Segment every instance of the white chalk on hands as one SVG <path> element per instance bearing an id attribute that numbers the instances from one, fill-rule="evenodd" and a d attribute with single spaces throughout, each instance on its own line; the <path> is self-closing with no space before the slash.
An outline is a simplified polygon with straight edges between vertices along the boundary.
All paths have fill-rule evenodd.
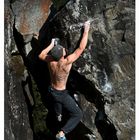
<path id="1" fill-rule="evenodd" d="M 52 42 L 56 41 L 54 40 L 56 39 L 52 38 Z"/>
<path id="2" fill-rule="evenodd" d="M 53 42 L 53 45 L 55 41 L 54 37 L 51 41 L 52 44 Z"/>
<path id="3" fill-rule="evenodd" d="M 87 32 L 89 31 L 90 27 L 90 21 L 89 20 L 85 22 L 84 25 L 84 31 Z"/>
<path id="4" fill-rule="evenodd" d="M 85 25 L 90 25 L 90 20 L 89 20 L 85 22 Z"/>

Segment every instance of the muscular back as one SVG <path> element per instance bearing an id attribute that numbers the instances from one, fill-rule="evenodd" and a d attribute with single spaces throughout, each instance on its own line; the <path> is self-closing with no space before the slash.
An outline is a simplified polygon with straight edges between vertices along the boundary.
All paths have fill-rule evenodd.
<path id="1" fill-rule="evenodd" d="M 84 30 L 80 44 L 78 48 L 71 54 L 65 58 L 64 57 L 66 54 L 66 52 L 64 48 L 63 49 L 63 54 L 62 59 L 61 57 L 59 61 L 54 61 L 52 58 L 52 56 L 48 55 L 49 51 L 51 51 L 54 47 L 54 39 L 52 39 L 51 44 L 47 47 L 39 54 L 39 58 L 42 60 L 47 62 L 48 64 L 49 69 L 51 78 L 51 84 L 55 89 L 62 90 L 66 88 L 66 85 L 70 70 L 72 66 L 72 63 L 76 61 L 80 56 L 84 50 L 87 44 L 88 37 L 88 33 L 90 28 L 90 23 L 88 20 L 84 25 Z"/>
<path id="2" fill-rule="evenodd" d="M 66 85 L 70 70 L 72 66 L 72 62 L 71 64 L 68 64 L 66 59 L 63 58 L 61 59 L 57 62 L 58 61 L 54 61 L 52 60 L 47 62 L 48 64 L 49 69 L 50 73 L 51 81 L 51 85 L 55 88 L 59 90 L 62 90 L 66 88 Z"/>

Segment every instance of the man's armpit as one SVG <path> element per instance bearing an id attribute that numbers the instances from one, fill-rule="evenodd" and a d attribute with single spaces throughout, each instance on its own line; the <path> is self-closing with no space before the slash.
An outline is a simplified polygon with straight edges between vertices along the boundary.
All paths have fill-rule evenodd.
<path id="1" fill-rule="evenodd" d="M 47 55 L 45 59 L 46 62 L 49 62 L 54 61 L 52 57 L 53 56 Z"/>

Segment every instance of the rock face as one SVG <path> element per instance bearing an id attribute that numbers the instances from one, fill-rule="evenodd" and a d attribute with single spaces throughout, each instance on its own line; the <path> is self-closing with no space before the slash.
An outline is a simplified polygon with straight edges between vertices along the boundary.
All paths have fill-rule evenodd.
<path id="1" fill-rule="evenodd" d="M 18 139 L 25 140 L 25 139 L 32 140 L 33 138 L 33 132 L 30 125 L 30 118 L 28 115 L 28 109 L 27 104 L 25 99 L 21 82 L 22 81 L 24 76 L 23 73 L 25 69 L 21 56 L 20 55 L 11 55 L 15 52 L 17 54 L 17 49 L 15 44 L 14 39 L 12 35 L 14 17 L 13 17 L 9 2 L 6 0 L 5 3 L 5 50 L 5 64 L 4 62 L 5 68 L 5 115 L 5 140 L 14 140 Z"/>
<path id="2" fill-rule="evenodd" d="M 35 15 L 43 19 L 36 20 L 36 17 L 32 18 L 30 14 L 34 14 L 30 11 L 35 1 L 13 1 L 5 0 L 5 43 L 5 89 L 5 140 L 24 140 L 43 139 L 43 134 L 39 132 L 48 133 L 48 128 L 47 130 L 45 121 L 40 121 L 43 117 L 46 118 L 47 110 L 40 102 L 41 99 L 38 97 L 36 101 L 36 97 L 40 93 L 37 91 L 35 86 L 32 86 L 33 83 L 28 70 L 24 65 L 25 57 L 28 52 L 30 52 L 31 47 L 27 44 L 27 46 L 23 45 L 32 39 L 32 33 L 38 32 L 39 29 L 46 20 L 49 13 L 49 8 L 51 1 L 40 1 L 36 1 L 37 7 L 34 7 L 34 9 L 38 15 Z M 14 36 L 15 30 L 14 25 L 24 35 L 25 33 L 24 39 L 24 43 L 19 38 L 20 47 L 23 52 L 19 51 L 15 42 Z M 38 21 L 35 24 L 34 20 Z M 39 112 L 42 109 L 42 113 Z M 39 136 L 36 134 L 40 133 Z M 38 11 L 40 7 L 40 12 Z M 24 52 L 26 52 L 24 57 Z M 43 9 L 43 5 L 45 6 Z M 33 25 L 33 21 L 34 23 L 35 25 Z M 37 108 L 40 106 L 41 108 Z"/>
<path id="3" fill-rule="evenodd" d="M 50 80 L 47 65 L 38 60 L 37 54 L 50 43 L 51 38 L 55 37 L 59 37 L 63 46 L 67 49 L 69 54 L 74 51 L 78 45 L 81 38 L 83 25 L 86 20 L 90 20 L 91 26 L 88 42 L 86 49 L 79 59 L 73 64 L 73 68 L 70 74 L 67 87 L 72 92 L 72 96 L 75 92 L 78 96 L 78 102 L 82 109 L 84 114 L 82 121 L 74 131 L 68 135 L 69 139 L 74 139 L 83 140 L 87 139 L 92 140 L 114 140 L 135 139 L 135 31 L 135 8 L 135 1 L 123 0 L 108 0 L 104 1 L 88 0 L 86 1 L 82 0 L 60 1 L 60 3 L 55 1 L 53 5 L 51 1 L 47 0 L 33 1 L 29 1 L 25 0 L 21 1 L 9 1 L 7 0 L 5 10 L 6 35 L 5 44 L 5 76 L 6 80 L 5 91 L 5 134 L 7 139 L 21 139 L 20 135 L 24 132 L 23 140 L 35 138 L 41 140 L 51 136 L 46 122 L 47 110 L 45 106 L 45 97 Z M 36 40 L 36 33 L 39 32 L 39 36 Z"/>

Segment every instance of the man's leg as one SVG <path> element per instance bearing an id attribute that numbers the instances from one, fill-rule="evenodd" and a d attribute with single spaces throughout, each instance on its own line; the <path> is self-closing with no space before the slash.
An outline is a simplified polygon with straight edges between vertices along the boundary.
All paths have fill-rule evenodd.
<path id="1" fill-rule="evenodd" d="M 49 90 L 50 95 L 53 99 L 54 100 L 50 101 L 52 105 L 51 108 L 54 107 L 54 110 L 56 114 L 56 118 L 58 122 L 59 121 L 60 122 L 62 118 L 62 110 L 61 97 L 61 93 L 57 93 L 59 92 L 50 86 L 48 90 Z"/>
<path id="2" fill-rule="evenodd" d="M 63 100 L 62 103 L 63 107 L 69 112 L 70 117 L 66 124 L 64 126 L 61 130 L 65 133 L 68 133 L 74 129 L 80 121 L 83 115 L 81 110 L 72 97 L 67 93 L 61 93 L 64 94 Z"/>
<path id="3" fill-rule="evenodd" d="M 62 120 L 62 104 L 59 102 L 55 102 L 54 107 L 56 115 L 57 121 L 61 122 Z"/>

